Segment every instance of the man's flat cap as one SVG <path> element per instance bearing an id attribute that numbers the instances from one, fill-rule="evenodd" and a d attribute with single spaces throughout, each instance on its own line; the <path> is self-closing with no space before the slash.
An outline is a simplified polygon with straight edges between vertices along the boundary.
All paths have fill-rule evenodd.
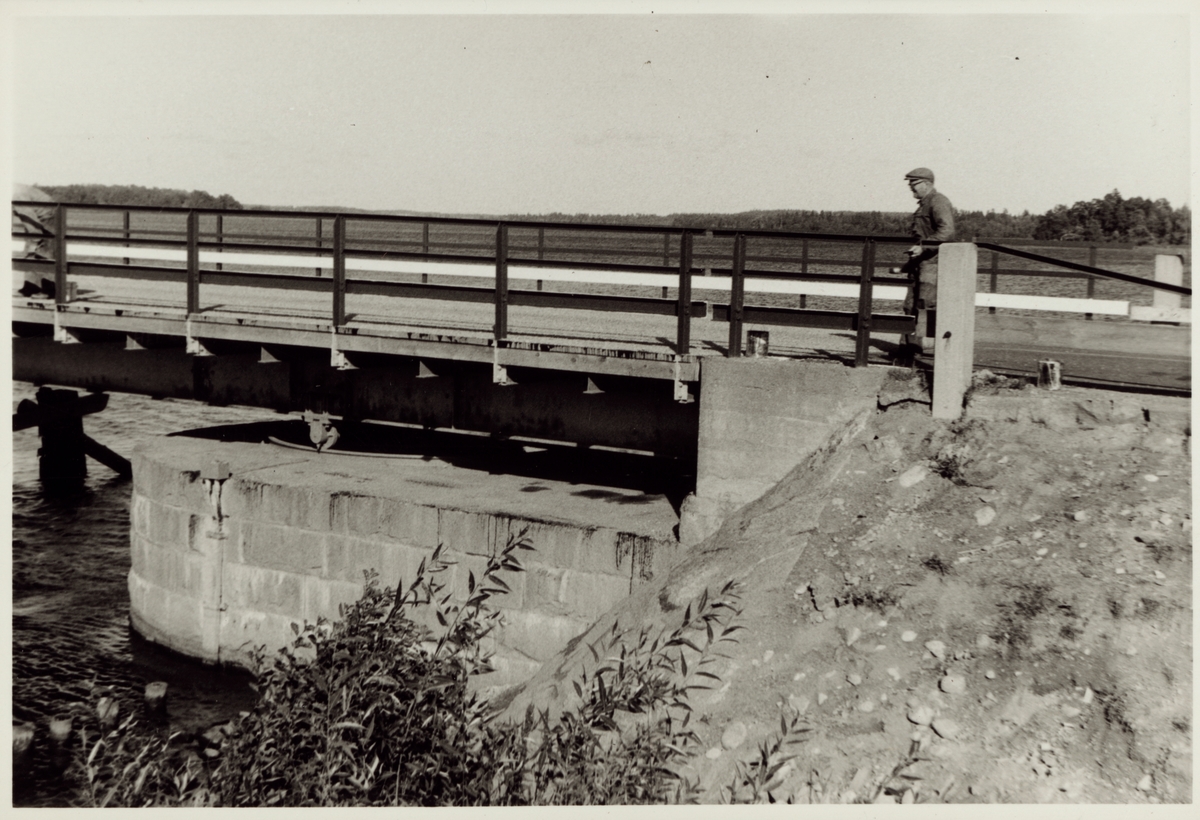
<path id="1" fill-rule="evenodd" d="M 934 182 L 934 172 L 928 168 L 922 167 L 918 167 L 909 172 L 905 175 L 905 179 L 922 179 Z"/>

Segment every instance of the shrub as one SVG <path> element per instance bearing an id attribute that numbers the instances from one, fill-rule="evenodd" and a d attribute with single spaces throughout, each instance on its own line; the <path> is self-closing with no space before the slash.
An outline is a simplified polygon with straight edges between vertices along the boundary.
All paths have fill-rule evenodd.
<path id="1" fill-rule="evenodd" d="M 295 626 L 294 644 L 270 658 L 260 653 L 256 708 L 221 728 L 219 747 L 199 750 L 164 729 L 129 718 L 108 733 L 93 734 L 94 717 L 80 714 L 81 752 L 71 771 L 81 805 L 342 806 L 397 805 L 518 805 L 656 803 L 694 800 L 698 788 L 683 772 L 699 741 L 690 728 L 689 694 L 720 680 L 709 668 L 726 642 L 736 640 L 737 588 L 730 582 L 712 599 L 706 590 L 672 630 L 626 632 L 617 625 L 589 647 L 595 666 L 572 681 L 577 700 L 557 716 L 530 708 L 521 722 L 496 720 L 487 701 L 467 687 L 469 677 L 491 670 L 484 646 L 499 617 L 488 601 L 508 589 L 501 575 L 522 570 L 516 553 L 531 548 L 521 535 L 491 557 L 481 578 L 467 573 L 465 601 L 458 602 L 440 579 L 451 565 L 437 549 L 409 585 L 381 589 L 374 573 L 367 573 L 363 597 L 340 610 L 340 620 Z"/>

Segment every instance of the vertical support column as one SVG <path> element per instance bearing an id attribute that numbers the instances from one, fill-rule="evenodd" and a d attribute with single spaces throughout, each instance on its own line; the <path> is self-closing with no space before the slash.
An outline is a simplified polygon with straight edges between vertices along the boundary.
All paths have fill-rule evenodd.
<path id="1" fill-rule="evenodd" d="M 991 254 L 990 294 L 996 293 L 998 285 L 998 260 L 999 256 L 998 252 L 993 250 Z M 988 308 L 989 314 L 995 314 L 996 308 L 993 306 Z"/>
<path id="2" fill-rule="evenodd" d="M 218 245 L 223 245 L 223 214 L 216 214 L 216 233 L 215 240 Z M 216 265 L 216 270 L 220 271 L 223 270 L 223 264 L 219 262 Z M 219 246 L 216 252 L 223 253 L 223 249 Z"/>
<path id="3" fill-rule="evenodd" d="M 319 255 L 323 245 L 323 219 L 319 216 L 315 218 L 315 231 L 316 247 Z M 318 266 L 315 270 L 315 275 L 319 278 L 322 274 L 322 269 Z"/>
<path id="4" fill-rule="evenodd" d="M 693 235 L 685 230 L 681 235 L 680 242 L 680 256 L 677 313 L 677 354 L 681 356 L 690 353 L 690 339 L 691 279 Z"/>
<path id="5" fill-rule="evenodd" d="M 940 246 L 938 256 L 937 309 L 937 324 L 935 341 L 932 413 L 934 418 L 951 420 L 959 418 L 963 411 L 964 396 L 970 385 L 973 365 L 975 314 L 975 289 L 978 249 L 974 243 L 945 243 Z"/>
<path id="6" fill-rule="evenodd" d="M 1155 280 L 1162 283 L 1181 286 L 1183 282 L 1183 258 L 1178 255 L 1158 254 L 1155 258 Z M 1155 289 L 1153 293 L 1153 307 L 1168 310 L 1179 310 L 1182 306 L 1182 294 Z"/>
<path id="7" fill-rule="evenodd" d="M 337 215 L 334 219 L 333 252 L 332 315 L 332 321 L 335 328 L 344 325 L 346 321 L 345 298 L 345 216 Z"/>
<path id="8" fill-rule="evenodd" d="M 809 240 L 806 238 L 802 240 L 801 265 L 801 276 L 808 274 L 809 245 Z M 807 305 L 807 298 L 805 293 L 800 294 L 800 308 L 805 309 Z"/>
<path id="9" fill-rule="evenodd" d="M 186 250 L 187 266 L 187 314 L 198 313 L 200 309 L 199 288 L 200 283 L 199 268 L 198 225 L 198 214 L 192 209 L 186 216 L 186 238 L 187 246 Z"/>
<path id="10" fill-rule="evenodd" d="M 508 226 L 501 222 L 497 228 L 496 234 L 495 287 L 495 313 L 494 336 L 497 347 L 506 339 L 508 330 L 508 318 L 507 314 L 508 302 Z"/>
<path id="11" fill-rule="evenodd" d="M 422 223 L 422 254 L 427 256 L 429 253 L 429 235 L 430 227 L 428 222 Z M 429 273 L 421 273 L 421 284 L 427 284 L 429 280 Z"/>
<path id="12" fill-rule="evenodd" d="M 130 213 L 127 209 L 123 214 L 123 234 L 125 241 L 125 247 L 129 248 L 129 241 L 131 233 L 130 228 Z M 131 261 L 129 257 L 125 257 L 122 262 L 126 265 L 129 265 Z"/>
<path id="13" fill-rule="evenodd" d="M 514 383 L 509 379 L 506 366 L 501 363 L 500 352 L 507 338 L 508 326 L 508 226 L 500 222 L 497 227 L 495 243 L 495 311 L 493 357 L 493 383 L 499 385 L 509 385 Z"/>
<path id="14" fill-rule="evenodd" d="M 1094 298 L 1095 288 L 1095 277 L 1091 275 L 1087 275 L 1086 298 L 1090 299 Z M 1097 264 L 1097 249 L 1095 245 L 1089 246 L 1088 265 L 1095 268 Z M 1092 313 L 1084 313 L 1085 320 L 1093 320 L 1094 317 Z"/>
<path id="15" fill-rule="evenodd" d="M 67 257 L 66 234 L 66 208 L 60 203 L 55 205 L 54 224 L 55 296 L 55 304 L 63 304 L 69 301 L 67 290 Z"/>
<path id="16" fill-rule="evenodd" d="M 873 239 L 867 238 L 864 242 L 862 265 L 860 276 L 860 289 L 854 367 L 862 367 L 867 365 L 871 333 L 873 281 L 875 254 L 875 244 Z"/>
<path id="17" fill-rule="evenodd" d="M 746 249 L 746 238 L 744 234 L 738 233 L 734 239 L 731 285 L 731 297 L 730 301 L 728 357 L 737 357 L 741 355 L 744 308 L 744 276 Z"/>

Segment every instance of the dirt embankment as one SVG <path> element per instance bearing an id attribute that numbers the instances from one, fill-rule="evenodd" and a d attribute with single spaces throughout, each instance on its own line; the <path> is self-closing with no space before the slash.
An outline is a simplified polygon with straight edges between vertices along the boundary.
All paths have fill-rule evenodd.
<path id="1" fill-rule="evenodd" d="M 994 385 L 977 390 L 962 422 L 933 422 L 926 405 L 902 402 L 846 428 L 843 442 L 813 455 L 763 498 L 740 511 L 658 584 L 649 585 L 600 622 L 558 663 L 548 663 L 508 707 L 517 716 L 530 701 L 552 708 L 571 695 L 570 672 L 591 661 L 584 645 L 619 621 L 623 624 L 673 624 L 691 597 L 735 577 L 742 582 L 742 639 L 715 668 L 722 684 L 694 696 L 694 725 L 707 750 L 693 764 L 707 801 L 721 801 L 741 762 L 757 757 L 759 744 L 779 730 L 781 710 L 799 711 L 807 729 L 790 748 L 795 756 L 767 785 L 772 799 L 782 802 L 1186 802 L 1191 800 L 1192 668 L 1190 405 L 1187 401 L 1073 389 L 1052 393 Z"/>

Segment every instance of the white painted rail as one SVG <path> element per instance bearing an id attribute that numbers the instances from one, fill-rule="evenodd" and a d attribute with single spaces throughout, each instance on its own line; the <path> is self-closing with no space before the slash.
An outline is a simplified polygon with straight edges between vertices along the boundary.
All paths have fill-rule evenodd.
<path id="1" fill-rule="evenodd" d="M 1144 310 L 1126 301 L 977 292 L 975 306 L 1131 317 L 1140 320 L 1162 320 L 1158 311 Z M 543 268 L 513 265 L 508 268 L 509 279 L 635 286 L 672 287 L 678 284 L 678 275 L 582 269 Z M 408 260 L 382 260 L 362 259 L 347 256 L 346 271 L 395 273 L 458 277 L 490 278 L 495 271 L 491 263 L 431 262 Z M 200 255 L 201 263 L 273 268 L 332 269 L 332 257 L 301 254 L 202 251 Z M 858 284 L 787 280 L 746 277 L 745 292 L 858 298 Z M 71 242 L 68 246 L 68 258 L 128 258 L 132 260 L 186 262 L 186 251 L 166 248 L 113 246 Z M 693 291 L 731 291 L 732 277 L 695 274 L 692 280 Z M 904 300 L 907 288 L 880 284 L 873 289 L 874 297 L 881 300 Z M 1166 321 L 1190 321 L 1190 311 L 1164 311 L 1171 315 Z M 10 239 L 12 252 L 20 254 L 24 244 Z"/>

